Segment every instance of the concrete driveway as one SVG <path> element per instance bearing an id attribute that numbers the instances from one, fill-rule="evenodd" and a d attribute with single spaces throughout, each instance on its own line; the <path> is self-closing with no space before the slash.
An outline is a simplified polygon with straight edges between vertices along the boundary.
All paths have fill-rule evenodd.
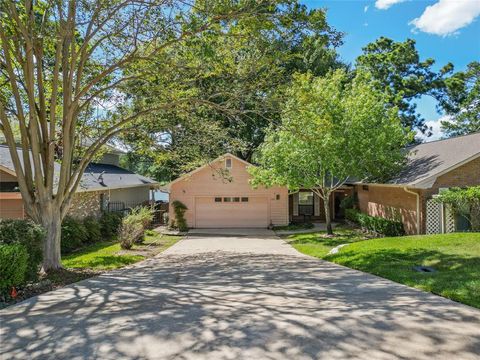
<path id="1" fill-rule="evenodd" d="M 143 262 L 131 268 L 111 272 L 31 299 L 1 311 L 1 359 L 328 359 L 480 359 L 480 311 L 370 275 L 301 255 L 277 238 L 252 233 L 236 235 L 216 233 L 191 235 L 175 245 L 159 257 Z"/>

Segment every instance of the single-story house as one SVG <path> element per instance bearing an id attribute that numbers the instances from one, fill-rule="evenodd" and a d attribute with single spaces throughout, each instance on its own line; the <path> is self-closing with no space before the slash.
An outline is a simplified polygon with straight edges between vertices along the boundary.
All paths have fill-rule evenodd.
<path id="1" fill-rule="evenodd" d="M 480 131 L 473 134 L 425 143 L 410 147 L 406 166 L 398 175 L 390 181 L 382 184 L 374 183 L 355 184 L 354 186 L 358 199 L 360 210 L 365 213 L 386 218 L 400 218 L 408 234 L 422 234 L 427 232 L 427 220 L 429 216 L 428 201 L 442 190 L 452 187 L 480 186 Z"/>
<path id="2" fill-rule="evenodd" d="M 264 227 L 304 221 L 321 222 L 326 221 L 322 199 L 307 189 L 290 194 L 286 187 L 261 188 L 253 189 L 249 182 L 250 176 L 246 169 L 251 164 L 231 154 L 226 154 L 207 164 L 167 184 L 171 202 L 178 200 L 185 204 L 188 209 L 185 214 L 188 226 L 196 228 L 221 227 Z M 427 201 L 444 188 L 480 185 L 480 132 L 469 135 L 426 143 L 408 148 L 408 160 L 405 168 L 400 174 L 389 182 L 385 184 L 349 182 L 332 194 L 330 202 L 332 220 L 343 218 L 343 211 L 339 204 L 346 196 L 356 195 L 360 210 L 373 216 L 398 219 L 402 221 L 408 234 L 426 233 Z M 173 207 L 170 207 L 169 219 L 174 219 Z"/>
<path id="3" fill-rule="evenodd" d="M 90 216 L 99 216 L 102 210 L 118 211 L 147 202 L 151 199 L 150 191 L 158 187 L 158 183 L 151 179 L 119 167 L 119 157 L 123 152 L 110 148 L 102 157 L 103 158 L 89 164 L 84 173 L 78 189 L 73 199 L 69 215 L 79 218 Z M 26 216 L 13 165 L 8 147 L 0 144 L 0 218 L 22 218 Z"/>
<path id="4" fill-rule="evenodd" d="M 246 169 L 251 164 L 231 154 L 225 154 L 210 163 L 180 177 L 168 184 L 167 189 L 170 194 L 170 205 L 176 200 L 181 201 L 188 209 L 185 214 L 186 221 L 189 227 L 198 228 L 209 228 L 216 227 L 227 228 L 254 227 L 265 228 L 271 225 L 287 225 L 289 221 L 288 210 L 288 189 L 284 187 L 276 187 L 268 188 L 260 187 L 253 189 L 249 182 L 250 176 Z M 169 217 L 172 221 L 175 217 L 173 205 L 169 206 Z"/>

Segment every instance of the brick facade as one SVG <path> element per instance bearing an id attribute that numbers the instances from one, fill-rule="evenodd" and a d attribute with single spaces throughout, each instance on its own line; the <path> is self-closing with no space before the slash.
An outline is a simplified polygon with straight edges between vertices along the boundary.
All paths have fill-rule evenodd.
<path id="1" fill-rule="evenodd" d="M 368 185 L 368 192 L 361 184 L 355 187 L 358 196 L 359 206 L 361 211 L 370 215 L 393 219 L 400 218 L 404 224 L 407 234 L 416 234 L 416 196 L 405 191 L 403 187 L 391 186 L 384 186 L 380 185 Z M 439 192 L 440 188 L 460 187 L 480 185 L 480 157 L 479 157 L 444 174 L 438 177 L 430 189 L 421 189 L 407 188 L 411 191 L 416 192 L 420 195 L 420 232 L 425 234 L 426 228 L 426 220 L 425 216 L 426 208 L 426 201 Z"/>

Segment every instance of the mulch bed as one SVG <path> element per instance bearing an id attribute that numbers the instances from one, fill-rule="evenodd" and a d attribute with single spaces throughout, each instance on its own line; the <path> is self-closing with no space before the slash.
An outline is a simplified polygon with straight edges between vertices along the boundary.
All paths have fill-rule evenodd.
<path id="1" fill-rule="evenodd" d="M 22 287 L 16 288 L 17 293 L 14 299 L 9 296 L 5 298 L 0 297 L 0 309 L 17 303 L 37 295 L 63 287 L 66 285 L 101 274 L 103 271 L 96 271 L 89 269 L 62 269 L 46 274 L 42 274 L 37 282 L 28 284 Z"/>

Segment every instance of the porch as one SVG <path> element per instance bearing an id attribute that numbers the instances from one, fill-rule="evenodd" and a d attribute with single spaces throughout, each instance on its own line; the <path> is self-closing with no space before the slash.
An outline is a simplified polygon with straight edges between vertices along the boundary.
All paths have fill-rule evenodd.
<path id="1" fill-rule="evenodd" d="M 289 194 L 289 223 L 318 223 L 325 222 L 325 218 L 324 200 L 310 190 L 302 189 L 300 191 Z M 331 195 L 329 201 L 331 220 L 333 221 L 338 220 L 340 221 L 344 219 L 344 211 L 340 205 L 343 200 L 353 194 L 353 187 L 345 186 L 334 191 Z"/>

